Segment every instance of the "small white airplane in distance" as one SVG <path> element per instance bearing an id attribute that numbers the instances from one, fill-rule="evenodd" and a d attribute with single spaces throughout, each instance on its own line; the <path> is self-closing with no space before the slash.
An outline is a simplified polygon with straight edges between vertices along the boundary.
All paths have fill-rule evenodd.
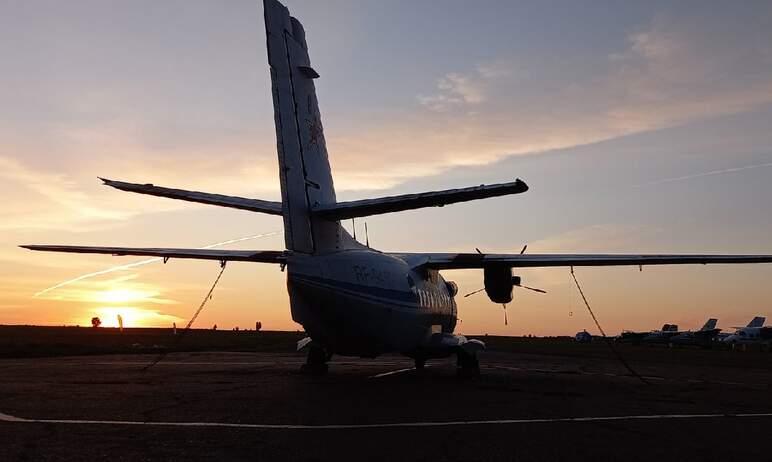
<path id="1" fill-rule="evenodd" d="M 762 341 L 762 331 L 769 328 L 764 328 L 764 324 L 766 320 L 766 317 L 757 316 L 752 319 L 746 327 L 732 327 L 737 330 L 732 334 L 722 339 L 722 341 L 731 344 L 741 344 L 756 343 Z"/>
<path id="2" fill-rule="evenodd" d="M 393 351 L 414 358 L 417 369 L 422 367 L 427 359 L 457 355 L 460 375 L 479 374 L 477 354 L 486 345 L 453 333 L 457 322 L 456 283 L 444 280 L 440 272 L 449 269 L 483 269 L 485 291 L 492 302 L 503 304 L 513 301 L 513 287 L 521 287 L 519 276 L 513 276 L 513 268 L 635 265 L 757 263 L 772 263 L 771 255 L 523 254 L 381 252 L 355 241 L 340 224 L 342 220 L 427 207 L 441 207 L 453 203 L 526 192 L 529 187 L 519 179 L 506 183 L 345 202 L 337 202 L 314 84 L 319 75 L 311 65 L 304 28 L 277 0 L 264 0 L 264 13 L 272 89 L 282 202 L 276 202 L 103 179 L 104 183 L 120 190 L 283 216 L 286 250 L 280 251 L 25 245 L 30 250 L 216 260 L 222 262 L 239 261 L 277 264 L 286 271 L 292 318 L 310 335 L 297 346 L 309 349 L 304 371 L 324 374 L 331 354 L 371 357 Z"/>

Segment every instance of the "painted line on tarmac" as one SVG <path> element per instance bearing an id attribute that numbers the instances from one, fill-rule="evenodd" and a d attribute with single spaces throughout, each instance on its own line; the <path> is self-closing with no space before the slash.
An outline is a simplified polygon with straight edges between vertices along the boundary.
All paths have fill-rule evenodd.
<path id="1" fill-rule="evenodd" d="M 143 426 L 156 427 L 207 427 L 261 429 L 272 430 L 342 430 L 365 429 L 433 427 L 500 425 L 558 423 L 582 423 L 620 421 L 688 420 L 697 420 L 729 418 L 767 418 L 772 417 L 772 413 L 747 413 L 683 414 L 668 414 L 612 416 L 550 418 L 483 420 L 455 421 L 387 423 L 377 424 L 340 424 L 318 425 L 230 423 L 216 422 L 163 422 L 141 421 L 87 420 L 45 419 L 25 419 L 6 414 L 0 413 L 0 422 L 13 423 L 70 424 L 83 425 Z"/>
<path id="2" fill-rule="evenodd" d="M 273 365 L 301 365 L 305 363 L 305 358 L 297 358 L 299 359 L 279 360 L 253 361 L 226 362 L 208 361 L 160 361 L 157 366 L 204 366 L 208 365 L 217 366 L 227 366 L 231 365 L 238 366 Z M 143 366 L 147 365 L 149 361 L 140 361 L 132 360 L 130 361 L 107 361 L 89 362 L 71 361 L 70 363 L 75 362 L 77 366 Z M 371 367 L 394 366 L 401 366 L 409 362 L 365 362 L 367 361 L 357 362 L 350 361 L 344 362 L 331 361 L 327 363 L 332 366 L 362 366 Z M 65 364 L 62 362 L 35 362 L 34 367 L 45 366 L 60 366 Z M 34 365 L 28 362 L 15 362 L 3 364 L 14 366 Z"/>
<path id="3" fill-rule="evenodd" d="M 484 366 L 493 369 L 550 374 L 573 374 L 589 376 L 600 376 L 620 378 L 634 378 L 634 376 L 627 374 L 596 372 L 591 372 L 579 370 L 553 369 L 548 369 L 526 368 L 488 364 Z M 718 381 L 699 379 L 691 379 L 673 378 L 645 375 L 643 379 L 654 381 L 660 381 L 681 382 L 697 384 L 738 386 L 754 388 L 768 388 L 769 384 L 726 381 Z"/>
<path id="4" fill-rule="evenodd" d="M 373 379 L 391 376 L 407 372 L 415 371 L 418 370 L 414 367 L 408 367 L 410 368 L 405 368 L 386 372 L 377 374 L 368 377 L 369 379 Z M 429 365 L 425 365 L 424 368 L 429 368 Z"/>

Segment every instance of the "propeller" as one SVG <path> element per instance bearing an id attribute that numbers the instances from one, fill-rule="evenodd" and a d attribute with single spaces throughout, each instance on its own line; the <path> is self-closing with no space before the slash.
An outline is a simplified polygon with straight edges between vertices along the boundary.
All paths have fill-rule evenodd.
<path id="1" fill-rule="evenodd" d="M 531 287 L 520 284 L 516 284 L 515 287 L 518 287 L 540 293 L 547 293 L 546 291 L 542 289 L 536 288 Z"/>
<path id="2" fill-rule="evenodd" d="M 528 286 L 522 285 L 520 282 L 520 277 L 517 276 L 512 278 L 513 287 L 517 287 L 533 291 L 539 293 L 547 293 L 545 290 Z M 507 304 L 502 304 L 504 312 L 504 317 L 505 325 L 508 325 L 507 308 Z M 484 286 L 483 288 L 473 291 L 464 295 L 465 298 L 476 294 L 485 290 Z M 527 249 L 528 245 L 526 243 L 520 251 L 520 255 L 524 254 Z M 476 252 L 482 255 L 483 253 L 478 249 L 480 248 L 475 248 Z"/>
<path id="3" fill-rule="evenodd" d="M 546 294 L 547 292 L 545 290 L 528 286 L 527 286 L 520 284 L 513 284 L 513 287 L 517 287 L 529 290 L 540 293 L 542 293 Z M 464 296 L 465 298 L 483 291 L 486 288 L 482 288 L 466 294 Z"/>
<path id="4" fill-rule="evenodd" d="M 484 290 L 485 289 L 483 286 L 483 288 L 476 290 L 472 292 L 468 293 L 464 295 L 465 298 L 478 293 Z"/>

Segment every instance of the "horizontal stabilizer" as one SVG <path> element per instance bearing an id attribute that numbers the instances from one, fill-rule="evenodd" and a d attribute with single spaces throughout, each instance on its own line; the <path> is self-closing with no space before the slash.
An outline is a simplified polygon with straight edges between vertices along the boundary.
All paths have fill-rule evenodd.
<path id="1" fill-rule="evenodd" d="M 283 251 L 228 250 L 201 249 L 155 248 L 96 247 L 82 246 L 44 245 L 23 245 L 22 247 L 30 250 L 55 252 L 74 253 L 108 254 L 115 256 L 147 256 L 165 258 L 173 258 L 196 259 L 224 261 L 240 261 L 270 263 L 285 263 L 287 254 Z"/>
<path id="2" fill-rule="evenodd" d="M 518 178 L 516 181 L 507 183 L 490 185 L 483 185 L 472 187 L 403 195 L 319 205 L 313 208 L 312 212 L 318 217 L 332 221 L 389 213 L 428 207 L 441 207 L 449 204 L 499 196 L 523 193 L 528 190 L 528 186 Z"/>
<path id="3" fill-rule="evenodd" d="M 404 259 L 414 268 L 421 267 L 432 269 L 467 269 L 484 268 L 490 266 L 527 267 L 562 267 L 585 266 L 636 266 L 659 265 L 708 264 L 739 264 L 772 263 L 772 255 L 678 255 L 614 254 L 490 254 L 468 253 L 393 253 L 391 255 Z"/>
<path id="4" fill-rule="evenodd" d="M 100 178 L 104 184 L 123 191 L 162 197 L 206 204 L 239 209 L 275 215 L 282 215 L 282 204 L 279 202 L 268 201 L 194 191 L 190 191 L 156 186 L 152 184 L 139 184 L 123 182 Z"/>

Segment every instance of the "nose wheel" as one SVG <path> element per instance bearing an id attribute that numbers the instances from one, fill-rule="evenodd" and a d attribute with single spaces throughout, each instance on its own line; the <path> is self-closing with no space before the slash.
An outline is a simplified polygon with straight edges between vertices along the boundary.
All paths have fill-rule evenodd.
<path id="1" fill-rule="evenodd" d="M 463 378 L 476 377 L 480 375 L 480 370 L 479 361 L 476 355 L 468 353 L 460 350 L 457 355 L 457 376 Z"/>
<path id="2" fill-rule="evenodd" d="M 306 363 L 301 366 L 301 372 L 308 375 L 315 375 L 313 376 L 325 375 L 328 371 L 328 366 L 327 362 L 330 358 L 331 354 L 327 353 L 323 347 L 313 345 L 308 348 L 308 354 Z"/>

